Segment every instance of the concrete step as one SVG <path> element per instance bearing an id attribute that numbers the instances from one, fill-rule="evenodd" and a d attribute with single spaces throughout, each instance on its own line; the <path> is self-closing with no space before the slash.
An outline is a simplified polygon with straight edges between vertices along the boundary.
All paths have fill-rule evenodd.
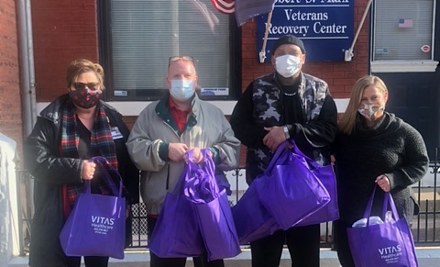
<path id="1" fill-rule="evenodd" d="M 110 259 L 109 267 L 149 267 L 149 252 L 146 250 L 142 251 L 140 250 L 132 251 L 126 251 L 124 260 Z M 431 267 L 440 266 L 440 247 L 418 247 L 416 251 L 419 263 L 419 267 Z M 225 267 L 249 267 L 251 263 L 250 260 L 250 253 L 249 249 L 243 249 L 242 253 L 233 258 L 225 260 Z M 321 249 L 321 267 L 340 267 L 336 252 L 329 249 Z M 28 257 L 13 257 L 7 267 L 27 267 Z M 288 249 L 284 249 L 282 255 L 280 267 L 290 267 L 291 265 Z M 191 259 L 189 259 L 185 267 L 193 267 Z"/>

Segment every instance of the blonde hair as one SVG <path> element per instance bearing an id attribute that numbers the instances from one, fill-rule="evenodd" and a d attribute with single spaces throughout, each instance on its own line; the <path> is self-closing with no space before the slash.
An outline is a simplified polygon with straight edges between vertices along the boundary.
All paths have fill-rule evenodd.
<path id="1" fill-rule="evenodd" d="M 71 62 L 68 67 L 66 73 L 66 78 L 67 86 L 68 88 L 72 86 L 72 85 L 76 80 L 79 76 L 81 74 L 86 72 L 93 71 L 96 75 L 98 79 L 101 89 L 104 89 L 104 71 L 101 65 L 99 64 L 86 59 L 76 59 Z"/>
<path id="2" fill-rule="evenodd" d="M 376 76 L 372 75 L 366 75 L 357 80 L 353 87 L 348 105 L 346 110 L 339 121 L 339 127 L 340 131 L 346 134 L 351 134 L 354 128 L 356 120 L 357 111 L 361 103 L 362 97 L 365 89 L 370 86 L 374 86 L 384 93 L 389 92 L 383 80 Z"/>

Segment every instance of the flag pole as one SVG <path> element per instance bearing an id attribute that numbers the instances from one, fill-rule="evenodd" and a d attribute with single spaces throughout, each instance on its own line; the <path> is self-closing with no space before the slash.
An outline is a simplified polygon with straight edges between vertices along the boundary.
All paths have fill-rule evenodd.
<path id="1" fill-rule="evenodd" d="M 260 63 L 264 63 L 264 62 L 266 58 L 266 52 L 267 40 L 269 32 L 269 30 L 271 22 L 273 10 L 271 10 L 268 14 L 266 25 L 265 33 L 264 35 L 262 48 L 259 54 Z"/>

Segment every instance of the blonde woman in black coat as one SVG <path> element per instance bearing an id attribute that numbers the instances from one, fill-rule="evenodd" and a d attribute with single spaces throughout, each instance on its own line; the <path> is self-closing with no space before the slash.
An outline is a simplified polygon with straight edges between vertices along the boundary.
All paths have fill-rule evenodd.
<path id="1" fill-rule="evenodd" d="M 354 222 L 363 217 L 363 213 L 373 189 L 376 185 L 382 190 L 376 191 L 372 215 L 381 215 L 384 192 L 390 192 L 396 205 L 399 216 L 405 218 L 409 224 L 414 216 L 418 213 L 418 207 L 412 196 L 411 186 L 419 181 L 426 173 L 429 161 L 425 144 L 423 138 L 416 129 L 393 114 L 385 111 L 388 95 L 387 87 L 379 77 L 368 75 L 361 78 L 355 83 L 347 109 L 339 123 L 339 132 L 336 139 L 335 148 L 336 169 L 338 182 L 338 199 L 341 219 L 335 222 L 335 244 L 340 262 L 343 267 L 354 267 L 353 261 L 347 239 L 346 229 L 351 227 Z"/>

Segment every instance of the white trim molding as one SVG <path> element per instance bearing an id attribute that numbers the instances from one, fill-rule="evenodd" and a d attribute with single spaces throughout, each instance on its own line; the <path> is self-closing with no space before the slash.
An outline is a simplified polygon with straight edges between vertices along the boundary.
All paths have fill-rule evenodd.
<path id="1" fill-rule="evenodd" d="M 120 112 L 123 116 L 138 116 L 143 109 L 147 106 L 153 102 L 151 101 L 107 101 L 106 103 L 110 105 Z M 226 116 L 232 114 L 233 109 L 237 101 L 208 101 L 221 109 Z M 48 102 L 37 102 L 37 115 L 50 103 Z"/>
<path id="2" fill-rule="evenodd" d="M 152 102 L 147 101 L 141 102 L 143 101 L 109 101 L 108 104 L 112 106 L 117 110 L 124 116 L 138 116 L 143 109 Z M 238 101 L 208 101 L 221 109 L 225 115 L 231 115 L 234 108 L 237 102 Z M 338 112 L 339 113 L 343 113 L 347 107 L 349 99 L 347 98 L 340 98 L 335 100 Z M 50 103 L 48 102 L 38 102 L 37 105 L 37 115 Z"/>
<path id="3" fill-rule="evenodd" d="M 432 60 L 377 60 L 375 61 L 371 61 L 371 72 L 376 73 L 397 73 L 418 72 L 435 72 L 439 62 Z"/>

